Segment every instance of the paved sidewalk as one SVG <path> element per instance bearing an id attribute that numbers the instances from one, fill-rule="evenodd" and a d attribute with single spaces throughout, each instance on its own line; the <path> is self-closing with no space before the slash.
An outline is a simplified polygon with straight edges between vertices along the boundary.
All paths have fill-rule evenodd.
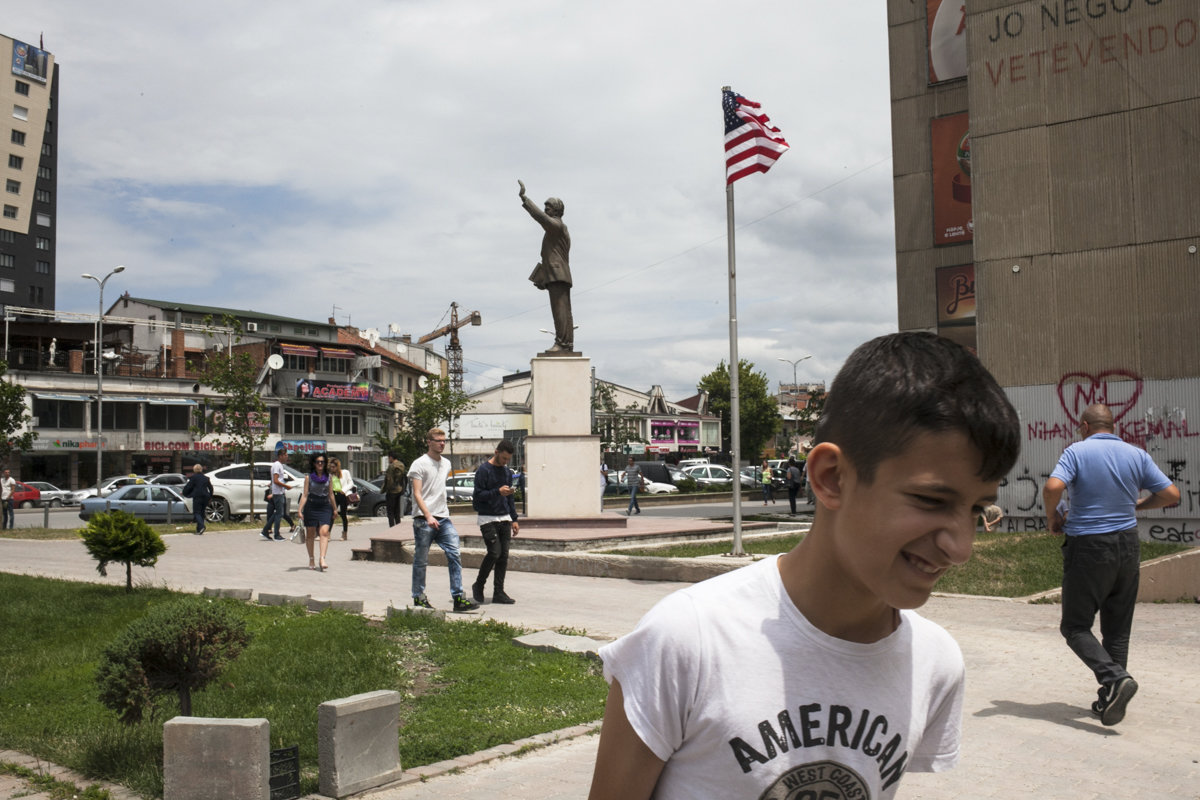
<path id="1" fill-rule="evenodd" d="M 1032 796 L 1070 800 L 1118 797 L 1200 800 L 1200 695 L 1196 675 L 1200 659 L 1200 604 L 1143 604 L 1137 607 L 1129 667 L 1142 686 L 1122 724 L 1104 729 L 1088 710 L 1096 692 L 1090 675 L 1068 650 L 1058 632 L 1059 607 L 974 598 L 934 597 L 922 613 L 949 629 L 964 651 L 968 672 L 962 764 L 952 772 L 933 775 L 910 773 L 901 782 L 898 799 L 950 800 Z M 304 548 L 285 542 L 266 542 L 249 533 L 166 536 L 169 549 L 154 570 L 135 570 L 135 579 L 195 592 L 206 586 L 364 601 L 365 613 L 381 615 L 388 604 L 405 605 L 409 600 L 409 566 L 351 561 L 347 543 L 333 542 L 328 573 L 309 572 Z M 598 638 L 612 638 L 630 630 L 645 611 L 679 584 L 517 573 L 509 573 L 509 591 L 519 602 L 513 606 L 484 606 L 482 615 L 533 628 L 573 627 Z M 518 756 L 510 756 L 406 786 L 389 788 L 363 795 L 371 800 L 434 798 L 549 800 L 586 797 L 592 774 L 597 736 L 584 735 Z M 101 579 L 79 542 L 21 542 L 0 539 L 0 570 L 120 584 L 123 570 Z M 444 609 L 449 595 L 445 568 L 429 567 L 429 597 Z M 351 544 L 356 546 L 384 523 L 370 522 L 351 528 Z"/>

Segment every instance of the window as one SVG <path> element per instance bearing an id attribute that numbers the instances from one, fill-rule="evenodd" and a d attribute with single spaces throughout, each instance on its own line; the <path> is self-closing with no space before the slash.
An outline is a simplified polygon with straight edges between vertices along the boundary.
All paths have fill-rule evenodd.
<path id="1" fill-rule="evenodd" d="M 190 418 L 190 407 L 183 405 L 159 405 L 151 403 L 146 406 L 146 418 L 145 423 L 147 431 L 176 431 L 183 432 L 189 430 Z"/>
<path id="2" fill-rule="evenodd" d="M 52 171 L 49 167 L 43 166 L 39 166 L 38 171 L 38 177 L 44 179 L 51 179 L 53 175 L 52 176 Z"/>
<path id="3" fill-rule="evenodd" d="M 51 219 L 50 215 L 39 211 L 36 215 L 36 221 L 39 226 L 48 227 L 51 225 Z"/>
<path id="4" fill-rule="evenodd" d="M 348 366 L 353 362 L 343 359 L 320 357 L 318 360 L 317 370 L 325 372 L 346 373 Z"/>
<path id="5" fill-rule="evenodd" d="M 15 235 L 13 231 L 7 230 L 0 230 L 0 242 L 7 243 L 15 243 Z"/>
<path id="6" fill-rule="evenodd" d="M 52 202 L 52 194 L 50 191 L 42 189 L 35 189 L 35 199 L 36 201 L 48 204 Z"/>
<path id="7" fill-rule="evenodd" d="M 319 409 L 287 407 L 284 413 L 284 434 L 298 434 L 309 435 L 321 433 L 320 418 L 320 413 Z"/>
<path id="8" fill-rule="evenodd" d="M 5 279 L 0 279 L 0 292 L 7 293 L 15 293 L 15 283 L 13 280 Z"/>
<path id="9" fill-rule="evenodd" d="M 285 363 L 285 369 L 300 371 L 308 371 L 308 357 L 304 356 L 290 355 L 284 355 Z"/>
<path id="10" fill-rule="evenodd" d="M 8 160 L 9 167 L 15 169 L 21 169 L 23 166 L 23 158 L 19 156 L 10 154 Z"/>
<path id="11" fill-rule="evenodd" d="M 36 249 L 41 250 L 50 250 L 50 240 L 45 237 L 36 237 Z"/>
<path id="12" fill-rule="evenodd" d="M 357 412 L 348 410 L 331 410 L 326 412 L 326 435 L 358 436 L 359 420 Z"/>
<path id="13" fill-rule="evenodd" d="M 29 96 L 30 85 L 23 81 L 17 80 L 15 83 L 15 90 L 18 95 Z"/>
<path id="14" fill-rule="evenodd" d="M 33 414 L 38 420 L 37 427 L 51 429 L 65 429 L 78 432 L 84 429 L 84 410 L 86 403 L 73 401 L 50 400 L 34 398 L 33 405 Z"/>
<path id="15" fill-rule="evenodd" d="M 267 326 L 267 331 L 277 333 L 281 332 L 281 325 L 277 323 L 268 323 Z"/>
<path id="16" fill-rule="evenodd" d="M 44 291 L 43 287 L 33 286 L 28 286 L 28 302 L 31 304 L 40 304 L 44 302 Z"/>
<path id="17" fill-rule="evenodd" d="M 103 404 L 103 427 L 105 431 L 122 430 L 138 430 L 138 411 L 140 404 L 136 402 L 124 402 L 110 401 Z M 96 404 L 92 402 L 92 420 L 96 420 Z"/>
<path id="18" fill-rule="evenodd" d="M 53 155 L 53 147 L 48 143 L 43 143 L 41 150 L 41 154 L 48 157 Z"/>
<path id="19" fill-rule="evenodd" d="M 4 218 L 13 219 L 18 219 L 18 211 L 17 207 L 9 205 L 4 205 L 3 212 Z"/>
<path id="20" fill-rule="evenodd" d="M 50 274 L 50 266 L 49 262 L 40 260 L 36 262 L 36 272 L 40 274 Z"/>
<path id="21" fill-rule="evenodd" d="M 53 123 L 51 120 L 47 120 L 45 128 L 46 133 L 51 133 L 53 129 Z"/>
<path id="22" fill-rule="evenodd" d="M 15 257 L 10 254 L 0 254 L 0 267 L 15 268 Z"/>
<path id="23" fill-rule="evenodd" d="M 11 132 L 10 141 L 14 144 L 21 145 L 25 145 L 25 133 L 14 128 Z"/>
<path id="24" fill-rule="evenodd" d="M 19 181 L 8 179 L 6 182 L 6 192 L 13 194 L 20 194 L 20 189 L 21 185 Z"/>
<path id="25" fill-rule="evenodd" d="M 23 121 L 28 121 L 28 108 L 14 104 L 13 111 L 13 117 Z"/>

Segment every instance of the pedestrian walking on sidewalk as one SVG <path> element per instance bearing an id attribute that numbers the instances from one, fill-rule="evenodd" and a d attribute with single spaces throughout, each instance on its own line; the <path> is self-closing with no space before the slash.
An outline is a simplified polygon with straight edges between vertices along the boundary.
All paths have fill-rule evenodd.
<path id="1" fill-rule="evenodd" d="M 790 515 L 797 515 L 797 499 L 798 493 L 801 487 L 802 477 L 802 473 L 796 462 L 794 457 L 789 458 L 786 474 L 786 479 L 790 509 Z"/>
<path id="2" fill-rule="evenodd" d="M 481 564 L 478 575 L 472 587 L 474 602 L 482 604 L 487 580 L 494 568 L 493 603 L 512 605 L 515 601 L 504 592 L 511 537 L 519 534 L 519 527 L 512 484 L 512 473 L 507 466 L 515 450 L 513 443 L 506 439 L 499 442 L 492 457 L 476 470 L 473 491 L 473 508 L 478 514 L 477 522 L 487 548 L 487 553 Z"/>
<path id="3" fill-rule="evenodd" d="M 1176 505 L 1181 493 L 1144 450 L 1122 441 L 1114 432 L 1113 412 L 1104 404 L 1094 404 L 1084 411 L 1077 430 L 1084 439 L 1069 446 L 1063 453 L 1042 491 L 1052 533 L 1063 534 L 1063 571 L 1060 631 L 1070 648 L 1094 674 L 1100 686 L 1097 699 L 1090 707 L 1105 726 L 1117 725 L 1124 718 L 1127 705 L 1139 687 L 1127 670 L 1130 635 L 1139 586 L 1140 552 L 1136 512 Z M 1070 494 L 1070 512 L 1065 521 L 1057 510 L 1065 490 Z M 1098 611 L 1102 641 L 1091 632 Z M 1141 490 L 1152 492 L 1139 500 Z"/>
<path id="4" fill-rule="evenodd" d="M 306 529 L 306 546 L 309 558 L 309 570 L 318 568 L 314 561 L 314 542 L 319 536 L 319 568 L 323 573 L 328 567 L 326 559 L 334 513 L 334 506 L 331 476 L 327 470 L 328 459 L 325 453 L 318 453 L 312 457 L 310 473 L 306 478 L 299 506 L 301 520 Z"/>
<path id="5" fill-rule="evenodd" d="M 276 460 L 272 463 L 270 473 L 270 482 L 266 495 L 267 508 L 266 513 L 266 521 L 260 534 L 263 538 L 268 540 L 272 539 L 272 529 L 274 540 L 283 540 L 280 530 L 280 523 L 287 516 L 287 482 L 291 477 L 285 468 L 289 457 L 286 448 L 281 447 L 276 450 Z M 289 518 L 289 524 L 294 532 L 295 524 Z"/>
<path id="6" fill-rule="evenodd" d="M 442 456 L 446 443 L 446 432 L 439 428 L 431 428 L 427 435 L 427 452 L 414 461 L 408 472 L 414 500 L 418 508 L 413 514 L 414 552 L 412 571 L 412 594 L 414 607 L 434 608 L 424 593 L 429 549 L 435 540 L 446 556 L 452 597 L 452 611 L 463 612 L 478 609 L 479 605 L 465 597 L 462 582 L 459 535 L 450 518 L 446 494 L 446 480 L 450 471 L 450 461 Z"/>
<path id="7" fill-rule="evenodd" d="M 627 510 L 627 516 L 637 513 L 641 513 L 640 507 L 637 501 L 637 495 L 638 491 L 645 483 L 640 467 L 636 465 L 632 456 L 628 460 L 624 473 L 624 480 L 630 494 L 630 498 Z"/>
<path id="8" fill-rule="evenodd" d="M 389 529 L 399 524 L 402 518 L 402 499 L 407 486 L 407 481 L 404 464 L 395 452 L 388 453 L 389 465 L 385 473 L 383 491 L 385 495 Z"/>
<path id="9" fill-rule="evenodd" d="M 203 474 L 203 466 L 198 463 L 193 466 L 193 474 L 187 478 L 181 490 L 182 496 L 192 500 L 193 519 L 196 526 L 195 534 L 201 535 L 206 531 L 206 511 L 208 503 L 212 496 L 212 486 L 208 477 Z"/>

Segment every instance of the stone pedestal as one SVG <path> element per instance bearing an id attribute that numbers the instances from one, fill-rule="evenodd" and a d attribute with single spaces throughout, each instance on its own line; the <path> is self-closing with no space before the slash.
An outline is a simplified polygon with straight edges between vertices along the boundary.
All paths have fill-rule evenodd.
<path id="1" fill-rule="evenodd" d="M 591 434 L 591 407 L 592 395 L 590 359 L 576 356 L 539 357 L 531 360 L 532 386 L 532 430 L 525 442 L 525 469 L 529 516 L 567 518 L 596 517 L 600 508 L 600 436 Z"/>
<path id="2" fill-rule="evenodd" d="M 270 732 L 268 719 L 227 719 L 177 716 L 163 724 L 163 800 L 223 800 L 230 797 L 245 800 L 267 800 L 270 796 Z"/>

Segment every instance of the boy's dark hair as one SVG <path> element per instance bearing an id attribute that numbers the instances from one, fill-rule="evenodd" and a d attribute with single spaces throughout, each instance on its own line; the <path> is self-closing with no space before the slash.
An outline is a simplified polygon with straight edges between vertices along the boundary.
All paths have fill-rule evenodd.
<path id="1" fill-rule="evenodd" d="M 514 445 L 510 440 L 502 439 L 497 445 L 495 449 L 497 451 L 513 454 L 515 453 L 515 449 Z"/>
<path id="2" fill-rule="evenodd" d="M 873 339 L 857 348 L 846 361 L 833 382 L 815 432 L 814 443 L 832 442 L 845 452 L 860 477 L 869 484 L 880 461 L 899 455 L 919 433 L 959 430 L 966 434 L 981 456 L 979 478 L 996 481 L 1010 471 L 1021 449 L 1018 415 L 994 378 L 971 352 L 950 340 L 925 332 L 903 332 Z"/>

